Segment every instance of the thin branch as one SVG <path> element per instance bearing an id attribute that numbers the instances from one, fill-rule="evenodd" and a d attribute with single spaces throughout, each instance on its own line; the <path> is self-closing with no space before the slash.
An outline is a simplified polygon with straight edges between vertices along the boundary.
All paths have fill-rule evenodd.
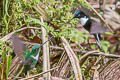
<path id="1" fill-rule="evenodd" d="M 90 51 L 83 55 L 80 60 L 82 60 L 87 57 L 91 54 L 98 52 L 97 53 L 99 52 L 95 50 L 96 51 Z"/>
<path id="2" fill-rule="evenodd" d="M 97 52 L 99 51 L 90 51 L 88 52 L 81 57 L 80 60 L 80 66 L 82 66 L 90 54 L 92 54 Z"/>
<path id="3" fill-rule="evenodd" d="M 96 52 L 88 55 L 91 56 L 101 56 L 99 55 L 107 57 L 108 58 L 120 58 L 120 55 L 111 54 L 107 54 L 103 52 Z M 73 49 L 73 51 L 78 53 L 79 54 L 83 55 L 87 53 L 89 51 L 84 51 Z M 55 46 L 51 46 L 49 47 L 56 50 L 60 50 L 63 51 L 65 49 L 60 47 Z"/>
<path id="4" fill-rule="evenodd" d="M 43 27 L 41 27 L 42 31 L 42 41 L 44 45 L 43 46 L 43 70 L 44 72 L 50 69 L 50 63 L 49 50 L 49 44 L 48 43 L 44 44 L 47 40 L 48 42 L 48 37 L 46 29 Z M 51 76 L 50 72 L 48 73 L 43 75 L 45 78 L 45 80 L 50 80 L 50 76 Z M 41 16 L 41 21 L 44 25 L 43 19 Z"/>
<path id="5" fill-rule="evenodd" d="M 22 72 L 24 68 L 24 66 L 22 66 L 21 70 L 19 72 L 15 77 L 14 80 L 19 77 L 19 76 Z"/>
<path id="6" fill-rule="evenodd" d="M 24 27 L 22 28 L 10 33 L 2 38 L 0 40 L 5 41 L 9 39 L 13 34 L 24 30 L 27 29 L 40 29 L 42 28 L 34 27 Z"/>
<path id="7" fill-rule="evenodd" d="M 55 67 L 51 69 L 44 72 L 42 72 L 36 75 L 26 78 L 19 79 L 22 80 L 26 80 L 37 77 L 41 75 L 45 74 L 54 70 L 60 67 L 58 66 L 56 67 Z"/>
<path id="8" fill-rule="evenodd" d="M 70 61 L 73 68 L 74 73 L 76 78 L 76 80 L 82 80 L 82 75 L 80 65 L 79 66 L 79 61 L 77 57 L 72 49 L 67 41 L 64 37 L 61 37 L 61 39 L 63 43 L 63 45 L 67 54 L 67 56 L 68 56 Z"/>

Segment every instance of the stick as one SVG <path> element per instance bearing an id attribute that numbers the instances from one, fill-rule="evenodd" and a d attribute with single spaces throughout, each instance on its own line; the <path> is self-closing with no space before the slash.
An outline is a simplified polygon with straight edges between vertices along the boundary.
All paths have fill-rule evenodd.
<path id="1" fill-rule="evenodd" d="M 26 80 L 37 77 L 41 75 L 45 74 L 54 70 L 60 67 L 58 66 L 56 67 L 51 69 L 46 71 L 47 72 L 42 72 L 36 75 L 26 78 L 20 79 L 21 80 Z"/>
<path id="2" fill-rule="evenodd" d="M 49 55 L 50 57 L 49 52 L 49 44 L 45 42 L 48 42 L 47 32 L 45 28 L 43 27 L 41 27 L 42 31 L 42 37 L 43 45 L 42 43 L 43 47 L 43 70 L 44 72 L 50 69 L 50 58 Z M 50 72 L 48 73 L 43 75 L 45 78 L 45 80 L 50 80 L 50 74 L 51 76 Z M 41 21 L 44 25 L 43 19 L 41 16 Z M 46 43 L 46 44 L 45 45 L 45 43 Z"/>
<path id="3" fill-rule="evenodd" d="M 63 45 L 67 54 L 73 68 L 73 69 L 75 76 L 76 80 L 83 80 L 82 77 L 81 69 L 79 63 L 79 61 L 77 57 L 72 49 L 67 41 L 64 37 L 61 37 L 61 39 L 63 43 Z"/>
<path id="4" fill-rule="evenodd" d="M 120 58 L 120 55 L 108 54 L 101 52 L 95 52 L 88 55 L 91 56 L 101 56 L 99 55 L 104 56 L 108 58 Z M 83 55 L 87 53 L 87 51 L 83 51 L 74 49 L 72 50 L 76 52 L 79 54 Z M 51 46 L 49 47 L 56 50 L 60 50 L 63 51 L 65 49 L 60 47 L 55 46 Z M 90 50 L 90 52 L 91 52 L 91 51 Z"/>
<path id="5" fill-rule="evenodd" d="M 34 27 L 24 27 L 22 28 L 10 33 L 2 38 L 0 40 L 5 41 L 9 39 L 14 33 L 19 32 L 26 29 L 40 29 L 42 28 Z"/>

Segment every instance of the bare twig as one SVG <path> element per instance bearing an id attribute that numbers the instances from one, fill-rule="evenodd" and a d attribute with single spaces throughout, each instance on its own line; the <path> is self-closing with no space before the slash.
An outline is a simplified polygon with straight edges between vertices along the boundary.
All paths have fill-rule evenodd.
<path id="1" fill-rule="evenodd" d="M 63 44 L 64 47 L 68 56 L 73 68 L 75 74 L 76 80 L 82 80 L 82 76 L 81 69 L 79 65 L 79 59 L 78 61 L 77 57 L 71 48 L 67 41 L 64 37 L 61 37 Z"/>
<path id="2" fill-rule="evenodd" d="M 58 74 L 60 69 L 61 69 L 61 66 L 62 68 L 64 64 L 63 60 L 64 61 L 67 56 L 66 57 L 65 51 L 63 51 L 61 56 L 57 64 L 57 66 L 60 66 L 57 71 L 55 69 L 52 73 L 52 75 L 55 76 L 60 75 Z"/>
<path id="3" fill-rule="evenodd" d="M 43 71 L 45 72 L 50 69 L 50 65 L 49 52 L 49 47 L 48 43 L 47 43 L 43 45 Z M 42 41 L 43 43 L 47 41 L 48 41 L 46 29 L 43 27 L 41 27 L 42 31 Z M 50 72 L 48 73 L 43 75 L 45 78 L 45 80 L 50 80 Z M 41 21 L 44 25 L 43 19 L 41 16 Z"/>
<path id="4" fill-rule="evenodd" d="M 17 80 L 18 79 L 22 79 L 24 77 L 17 77 L 15 75 L 11 75 L 8 79 L 9 80 L 13 80 L 11 79 L 16 77 Z"/>
<path id="5" fill-rule="evenodd" d="M 120 56 L 118 55 L 111 54 L 107 54 L 102 52 L 95 52 L 93 53 L 89 53 L 88 57 L 89 56 L 101 56 L 99 55 L 107 57 L 108 58 L 120 58 Z M 82 55 L 86 54 L 88 51 L 83 51 L 74 49 L 73 51 L 74 51 Z M 57 50 L 61 50 L 62 51 L 66 49 L 60 47 L 54 46 L 50 46 L 50 48 Z"/>
<path id="6" fill-rule="evenodd" d="M 64 50 L 63 52 L 60 59 L 59 60 L 57 65 L 60 66 L 56 71 L 55 70 L 53 75 L 59 77 L 64 77 L 62 76 L 66 74 L 66 70 L 69 64 L 69 59 L 68 61 L 67 53 L 66 55 Z"/>
<path id="7" fill-rule="evenodd" d="M 24 27 L 22 28 L 10 33 L 2 38 L 0 40 L 5 41 L 9 39 L 14 33 L 19 32 L 26 29 L 40 29 L 42 28 L 34 27 Z"/>
<path id="8" fill-rule="evenodd" d="M 94 73 L 93 80 L 100 80 L 99 77 L 98 67 L 94 67 Z"/>
<path id="9" fill-rule="evenodd" d="M 19 79 L 22 80 L 26 80 L 37 77 L 41 75 L 45 74 L 54 70 L 60 67 L 58 66 L 56 67 L 55 67 L 51 69 L 44 72 L 42 72 L 36 75 L 26 78 Z"/>
<path id="10" fill-rule="evenodd" d="M 64 64 L 60 70 L 59 75 L 59 77 L 65 77 L 63 76 L 67 73 L 65 73 L 68 68 L 68 67 L 70 63 L 70 61 L 68 59 Z"/>
<path id="11" fill-rule="evenodd" d="M 99 51 L 90 51 L 88 52 L 82 56 L 80 60 L 82 60 L 91 54 L 98 52 Z"/>
<path id="12" fill-rule="evenodd" d="M 24 66 L 22 66 L 21 70 L 19 72 L 15 77 L 14 80 L 17 78 L 18 78 L 18 77 L 22 72 L 24 68 Z"/>
<path id="13" fill-rule="evenodd" d="M 80 66 L 82 66 L 83 65 L 87 58 L 90 54 L 98 52 L 99 51 L 90 51 L 88 52 L 81 57 L 80 60 Z"/>

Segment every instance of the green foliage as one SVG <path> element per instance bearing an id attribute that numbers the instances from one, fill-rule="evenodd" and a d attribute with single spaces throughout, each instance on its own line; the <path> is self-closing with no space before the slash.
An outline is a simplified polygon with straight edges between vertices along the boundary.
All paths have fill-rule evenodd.
<path id="1" fill-rule="evenodd" d="M 12 60 L 12 56 L 8 55 L 5 57 L 7 58 L 7 62 L 5 63 L 7 63 L 6 74 L 6 75 L 8 79 L 9 71 L 10 71 L 10 67 Z"/>
<path id="2" fill-rule="evenodd" d="M 54 36 L 58 35 L 53 31 L 55 30 L 51 27 L 43 23 L 38 19 L 34 18 L 29 18 L 25 20 L 27 23 L 36 24 L 40 25 L 45 28 L 48 32 L 52 32 L 50 33 L 54 35 Z"/>
<path id="3" fill-rule="evenodd" d="M 3 31 L 8 32 L 4 34 L 6 34 L 9 32 L 19 28 L 25 25 L 27 26 L 28 25 L 34 25 L 38 24 L 46 28 L 46 30 L 52 34 L 53 35 L 57 37 L 64 36 L 67 38 L 71 38 L 68 36 L 72 35 L 71 36 L 75 37 L 72 32 L 72 31 L 75 32 L 73 28 L 70 28 L 71 27 L 75 27 L 78 22 L 78 20 L 76 19 L 72 20 L 69 24 L 69 29 L 67 26 L 68 25 L 61 25 L 73 17 L 73 14 L 71 13 L 71 9 L 77 7 L 79 5 L 81 5 L 87 8 L 89 8 L 88 5 L 87 6 L 83 0 L 65 0 L 61 1 L 49 0 L 29 0 L 31 1 L 27 0 L 16 0 L 11 3 L 13 4 L 10 4 L 10 1 L 11 0 L 7 0 L 5 1 L 9 1 L 9 3 L 6 2 L 5 4 L 7 4 L 7 8 L 5 10 L 6 14 L 8 14 L 8 10 L 9 6 L 11 6 L 10 12 L 9 17 L 5 15 L 3 19 L 4 23 L 6 27 L 6 29 L 3 29 Z M 33 8 L 33 6 L 39 5 L 41 1 L 42 2 L 46 4 L 45 5 L 48 7 L 45 9 L 47 13 L 50 17 L 51 20 L 50 20 L 53 24 L 57 24 L 57 26 L 59 26 L 61 30 L 61 32 L 57 33 L 59 32 L 54 32 L 54 29 L 52 27 L 48 26 L 46 22 L 45 23 L 44 25 L 41 23 L 39 18 L 40 16 L 40 14 L 36 13 Z M 80 39 L 82 41 L 86 40 L 84 39 L 82 35 L 78 33 L 77 37 L 78 35 Z M 32 20 L 33 24 L 30 23 Z M 74 41 L 72 37 L 72 39 L 74 42 L 75 40 L 74 38 Z M 78 40 L 77 41 L 78 43 Z"/>
<path id="4" fill-rule="evenodd" d="M 53 0 L 48 0 L 43 2 L 47 5 L 48 9 L 46 9 L 47 12 L 49 16 L 51 16 L 52 19 L 51 20 L 52 23 L 57 24 L 57 26 L 59 26 L 62 30 L 59 34 L 58 36 L 61 37 L 59 36 L 63 36 L 70 39 L 74 42 L 78 42 L 76 43 L 86 41 L 87 37 L 83 35 L 84 34 L 80 32 L 75 30 L 74 28 L 78 22 L 78 19 L 71 20 L 71 22 L 67 24 L 70 24 L 68 25 L 61 25 L 73 17 L 73 15 L 71 11 L 72 8 L 75 8 L 81 5 L 87 8 L 89 8 L 89 6 L 83 1 L 85 0 L 63 0 L 62 2 Z M 50 5 L 47 3 L 51 2 Z"/>
<path id="5" fill-rule="evenodd" d="M 4 27 L 6 31 L 7 34 L 8 32 L 9 27 L 8 29 L 9 26 L 9 18 L 10 20 L 9 15 L 9 10 L 8 12 L 10 5 L 10 1 L 12 0 L 3 0 L 3 19 Z"/>
<path id="6" fill-rule="evenodd" d="M 108 50 L 110 46 L 110 43 L 109 42 L 104 40 L 105 41 L 102 40 L 101 42 L 102 48 L 106 54 L 107 52 L 108 54 Z"/>
<path id="7" fill-rule="evenodd" d="M 1 57 L 0 64 L 0 80 L 7 80 L 8 79 L 10 67 L 12 59 L 12 55 L 11 57 L 9 52 L 12 51 L 10 49 L 10 47 L 9 49 L 7 45 L 6 44 L 8 43 L 0 41 L 0 53 Z M 9 50 L 10 50 L 11 51 L 9 51 Z"/>
<path id="8" fill-rule="evenodd" d="M 46 32 L 50 33 L 56 37 L 60 37 L 63 36 L 71 41 L 72 41 L 79 44 L 88 40 L 88 36 L 85 35 L 81 32 L 75 29 L 74 29 L 77 23 L 78 25 L 78 19 L 71 20 L 71 22 L 64 25 L 61 24 L 63 24 L 67 21 L 73 17 L 73 13 L 75 13 L 71 10 L 74 8 L 76 8 L 81 5 L 82 6 L 86 8 L 90 9 L 89 5 L 84 2 L 86 1 L 82 0 L 64 0 L 60 1 L 50 0 L 12 0 L 3 0 L 4 2 L 2 3 L 4 3 L 2 23 L 2 30 L 3 36 L 15 30 L 25 26 L 38 26 L 43 27 L 48 31 Z M 2 57 L 0 61 L 0 79 L 2 80 L 7 79 L 9 75 L 9 71 L 12 59 L 12 58 L 10 55 L 10 54 L 12 51 L 7 45 L 5 42 L 0 42 L 0 55 L 2 55 Z M 53 27 L 48 25 L 47 22 L 47 20 L 44 21 L 44 25 L 40 20 L 40 17 L 43 16 L 43 15 L 37 12 L 33 7 L 35 7 L 37 4 L 39 7 L 41 1 L 42 2 L 46 5 L 46 8 L 42 9 L 46 11 L 44 12 L 48 14 L 47 18 L 50 18 L 50 22 L 58 26 L 59 28 L 59 32 L 55 32 L 54 28 Z M 102 47 L 105 53 L 108 53 L 108 49 L 110 45 L 111 44 L 107 41 L 101 41 Z M 37 66 L 38 71 L 42 71 L 41 65 L 39 66 Z M 82 72 L 86 72 L 85 71 L 86 66 L 84 65 L 83 65 L 82 70 Z M 28 54 L 29 56 L 30 51 L 26 51 L 26 56 L 23 57 L 26 58 Z M 95 45 L 91 45 L 93 46 L 91 47 L 95 49 Z M 74 75 L 70 77 L 72 78 L 70 79 L 74 79 Z M 34 73 L 36 73 L 34 69 L 33 72 Z M 40 12 L 42 13 L 41 10 Z M 49 16 L 51 17 L 48 17 Z"/>
<path id="9" fill-rule="evenodd" d="M 74 28 L 71 32 L 70 36 L 69 36 L 72 41 L 77 43 L 81 42 L 85 42 L 86 39 L 87 41 L 88 36 L 85 35 L 81 32 L 75 29 Z"/>
<path id="10" fill-rule="evenodd" d="M 9 16 L 8 11 L 10 3 L 11 0 L 4 0 L 3 3 L 4 11 L 3 9 L 3 14 L 7 15 L 8 16 Z"/>
<path id="11" fill-rule="evenodd" d="M 95 43 L 94 45 L 93 43 L 91 46 L 92 49 L 95 49 L 96 47 Z"/>

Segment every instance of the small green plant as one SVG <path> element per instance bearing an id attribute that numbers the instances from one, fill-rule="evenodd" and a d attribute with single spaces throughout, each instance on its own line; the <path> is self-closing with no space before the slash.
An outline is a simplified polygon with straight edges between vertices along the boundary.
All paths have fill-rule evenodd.
<path id="1" fill-rule="evenodd" d="M 108 50 L 110 46 L 110 43 L 108 41 L 104 41 L 102 40 L 101 42 L 102 48 L 105 53 L 108 53 Z"/>
<path id="2" fill-rule="evenodd" d="M 12 59 L 12 55 L 11 57 L 9 53 L 10 52 L 10 48 L 8 46 L 7 48 L 6 42 L 1 42 L 0 40 L 0 56 L 1 54 L 0 60 L 1 58 L 0 63 L 0 80 L 7 80 L 8 79 L 10 67 Z"/>

